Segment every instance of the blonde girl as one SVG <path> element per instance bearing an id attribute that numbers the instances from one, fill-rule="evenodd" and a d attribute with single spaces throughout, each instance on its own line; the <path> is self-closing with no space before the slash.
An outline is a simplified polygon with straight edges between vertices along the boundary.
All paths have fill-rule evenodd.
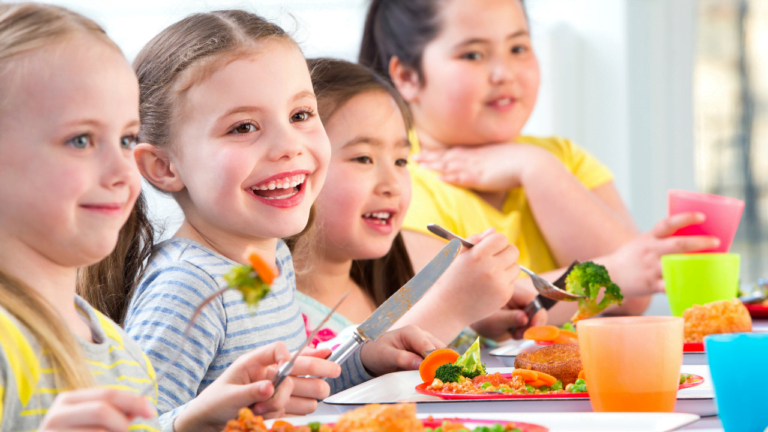
<path id="1" fill-rule="evenodd" d="M 612 313 L 643 313 L 652 294 L 663 290 L 659 256 L 713 247 L 717 239 L 707 237 L 668 238 L 679 227 L 701 222 L 702 215 L 688 214 L 663 220 L 652 232 L 640 235 L 616 189 L 607 168 L 581 148 L 565 139 L 520 136 L 535 104 L 540 78 L 538 63 L 532 47 L 528 22 L 522 0 L 373 0 L 368 13 L 360 55 L 360 62 L 389 77 L 408 103 L 414 115 L 413 141 L 418 144 L 412 167 L 414 201 L 404 223 L 404 239 L 417 269 L 424 265 L 423 259 L 443 243 L 425 230 L 428 222 L 438 223 L 464 237 L 493 226 L 520 249 L 520 263 L 554 280 L 574 260 L 593 260 L 604 264 L 625 295 L 624 306 L 612 309 Z M 550 318 L 559 323 L 573 314 L 573 304 L 560 304 L 550 311 Z M 486 320 L 487 332 L 493 334 L 507 326 L 498 325 L 501 315 Z M 527 278 L 522 286 L 531 286 Z"/>
<path id="2" fill-rule="evenodd" d="M 358 324 L 413 276 L 410 259 L 403 243 L 400 228 L 411 200 L 411 189 L 407 161 L 411 147 L 407 137 L 410 120 L 407 106 L 394 88 L 366 67 L 339 60 L 317 59 L 309 61 L 314 87 L 318 97 L 318 110 L 331 142 L 331 159 L 328 176 L 316 203 L 317 215 L 312 229 L 290 242 L 297 268 L 298 297 L 309 328 L 314 327 L 347 290 L 353 293 L 313 343 L 327 342 L 354 324 Z M 510 300 L 519 270 L 516 265 L 517 251 L 503 235 L 491 232 L 472 238 L 478 246 L 459 255 L 445 275 L 399 323 L 415 324 L 449 344 L 468 325 L 491 314 Z M 476 294 L 469 302 L 464 292 L 466 286 L 475 286 Z M 519 328 L 528 324 L 524 313 L 517 311 L 520 317 Z M 536 317 L 537 322 L 546 322 L 544 312 Z"/>
<path id="3" fill-rule="evenodd" d="M 260 374 L 230 372 L 234 364 L 249 367 L 251 354 L 276 345 L 283 352 L 297 349 L 307 337 L 295 298 L 295 280 L 290 252 L 280 238 L 297 234 L 307 226 L 310 209 L 325 179 L 330 149 L 326 134 L 316 114 L 316 101 L 305 59 L 297 45 L 277 26 L 250 12 L 230 10 L 191 15 L 163 30 L 145 46 L 134 61 L 141 92 L 141 129 L 135 154 L 141 174 L 157 189 L 169 194 L 179 203 L 186 219 L 171 239 L 155 246 L 145 271 L 132 291 L 125 318 L 125 330 L 134 337 L 159 369 L 170 369 L 170 375 L 159 383 L 159 407 L 162 422 L 174 423 L 176 430 L 188 427 L 182 412 L 208 418 L 212 429 L 219 426 L 238 408 L 255 404 L 255 412 L 270 416 L 311 413 L 331 389 L 325 381 L 305 376 L 337 378 L 342 371 L 337 365 L 320 358 L 329 355 L 328 350 L 312 351 L 298 361 L 292 375 L 271 399 L 273 388 Z M 399 348 L 420 352 L 435 347 L 429 337 L 414 327 L 395 332 L 367 345 L 344 365 L 342 376 L 331 383 L 337 390 L 400 367 L 413 368 L 419 356 Z M 269 295 L 252 311 L 235 291 L 226 292 L 204 309 L 177 364 L 169 363 L 193 312 L 202 299 L 226 286 L 223 276 L 234 266 L 245 262 L 247 248 L 253 248 L 279 271 Z M 245 380 L 242 390 L 228 391 L 221 385 L 234 379 Z M 118 299 L 126 295 L 125 285 L 107 284 Z M 127 259 L 143 262 L 143 255 Z M 122 316 L 121 307 L 116 307 L 116 316 Z M 145 230 L 137 229 L 132 233 L 135 237 Z"/>
<path id="4" fill-rule="evenodd" d="M 124 224 L 140 190 L 140 178 L 131 151 L 139 128 L 137 79 L 119 49 L 92 20 L 58 7 L 25 3 L 0 5 L 0 166 L 0 395 L 0 431 L 36 430 L 41 431 L 84 430 L 159 430 L 153 402 L 157 392 L 144 399 L 138 392 L 154 379 L 153 367 L 129 335 L 75 294 L 78 267 L 90 265 L 107 256 L 114 247 L 120 227 Z"/>

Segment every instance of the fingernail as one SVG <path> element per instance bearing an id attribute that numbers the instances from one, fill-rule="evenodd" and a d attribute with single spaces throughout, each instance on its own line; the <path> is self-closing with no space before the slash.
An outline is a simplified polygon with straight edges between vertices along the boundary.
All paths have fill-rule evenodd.
<path id="1" fill-rule="evenodd" d="M 483 234 L 487 234 L 496 232 L 496 231 L 495 227 L 491 227 L 489 228 L 483 232 Z"/>
<path id="2" fill-rule="evenodd" d="M 419 359 L 414 359 L 412 363 L 411 370 L 418 370 L 421 364 L 421 360 Z"/>
<path id="3" fill-rule="evenodd" d="M 259 386 L 259 393 L 264 396 L 266 396 L 270 394 L 272 385 L 271 384 L 271 383 L 267 381 L 263 381 Z"/>

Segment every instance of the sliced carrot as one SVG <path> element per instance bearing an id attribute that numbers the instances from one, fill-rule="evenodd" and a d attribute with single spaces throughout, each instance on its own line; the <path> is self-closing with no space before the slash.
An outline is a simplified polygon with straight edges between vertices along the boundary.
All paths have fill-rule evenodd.
<path id="1" fill-rule="evenodd" d="M 271 285 L 277 275 L 276 276 L 276 271 L 271 268 L 267 263 L 263 261 L 257 253 L 252 252 L 248 254 L 248 259 L 257 275 L 261 278 L 264 283 Z"/>
<path id="2" fill-rule="evenodd" d="M 530 382 L 538 380 L 538 372 L 530 370 L 524 369 L 517 369 L 517 368 L 512 371 L 511 376 L 519 376 L 523 378 L 524 382 Z"/>
<path id="3" fill-rule="evenodd" d="M 455 362 L 460 356 L 456 351 L 446 348 L 438 349 L 432 352 L 424 359 L 420 365 L 419 370 L 420 375 L 424 383 L 431 383 L 434 381 L 436 370 L 442 365 Z"/>
<path id="4" fill-rule="evenodd" d="M 573 332 L 565 330 L 561 330 L 560 333 L 552 342 L 556 344 L 578 344 L 578 339 L 577 335 Z"/>
<path id="5" fill-rule="evenodd" d="M 546 325 L 542 326 L 537 326 L 528 328 L 524 333 L 523 338 L 538 341 L 551 341 L 555 339 L 561 331 L 558 327 L 550 325 Z"/>
<path id="6" fill-rule="evenodd" d="M 541 385 L 545 385 L 550 386 L 554 384 L 555 384 L 557 380 L 555 377 L 545 373 L 544 372 L 536 371 L 538 377 L 538 381 L 545 383 Z"/>
<path id="7" fill-rule="evenodd" d="M 288 422 L 280 420 L 277 420 L 273 423 L 272 428 L 272 432 L 291 432 L 294 428 L 292 424 Z"/>
<path id="8" fill-rule="evenodd" d="M 583 370 L 582 369 L 579 373 L 577 378 L 580 379 L 584 379 L 586 381 L 585 371 Z"/>
<path id="9" fill-rule="evenodd" d="M 527 384 L 537 388 L 548 384 L 545 382 L 541 380 L 537 380 L 535 381 L 525 383 Z"/>

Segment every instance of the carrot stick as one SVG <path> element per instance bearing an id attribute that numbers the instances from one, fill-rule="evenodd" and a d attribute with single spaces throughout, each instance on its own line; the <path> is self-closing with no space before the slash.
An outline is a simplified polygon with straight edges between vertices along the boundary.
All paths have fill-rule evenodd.
<path id="1" fill-rule="evenodd" d="M 542 326 L 537 326 L 528 328 L 525 332 L 523 336 L 526 339 L 538 341 L 553 341 L 559 334 L 561 330 L 558 327 L 550 325 L 546 325 Z"/>
<path id="2" fill-rule="evenodd" d="M 577 378 L 580 379 L 584 379 L 586 381 L 585 371 L 583 370 L 582 369 L 579 373 Z"/>
<path id="3" fill-rule="evenodd" d="M 555 377 L 545 373 L 538 371 L 536 371 L 538 377 L 538 381 L 545 383 L 541 385 L 545 385 L 550 386 L 554 384 L 555 384 L 557 380 Z"/>
<path id="4" fill-rule="evenodd" d="M 262 281 L 268 285 L 271 285 L 274 280 L 277 276 L 275 271 L 254 252 L 249 252 L 248 259 L 257 275 L 262 279 Z"/>
<path id="5" fill-rule="evenodd" d="M 525 383 L 527 384 L 537 388 L 542 386 L 547 385 L 545 381 L 539 380 L 534 381 Z"/>
<path id="6" fill-rule="evenodd" d="M 420 365 L 419 370 L 420 375 L 424 383 L 431 383 L 434 381 L 436 370 L 442 365 L 455 362 L 460 356 L 456 351 L 446 348 L 438 349 L 429 354 L 422 362 Z"/>
<path id="7" fill-rule="evenodd" d="M 511 376 L 519 376 L 523 378 L 524 382 L 532 382 L 538 380 L 538 372 L 530 370 L 524 369 L 517 369 L 517 368 L 512 371 Z"/>

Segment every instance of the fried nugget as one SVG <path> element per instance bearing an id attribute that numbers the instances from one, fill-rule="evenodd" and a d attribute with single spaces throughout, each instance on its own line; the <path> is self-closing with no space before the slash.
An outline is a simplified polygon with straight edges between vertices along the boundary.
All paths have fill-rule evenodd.
<path id="1" fill-rule="evenodd" d="M 417 419 L 415 404 L 397 404 L 391 405 L 371 404 L 346 413 L 341 416 L 333 428 L 334 432 L 424 432 L 424 427 L 421 421 Z"/>
<path id="2" fill-rule="evenodd" d="M 568 384 L 575 383 L 579 373 L 583 368 L 580 357 L 579 346 L 575 344 L 555 344 L 542 347 L 536 351 L 520 353 L 515 359 L 515 368 L 527 369 L 546 373 L 553 376 L 562 382 L 564 387 Z"/>
<path id="3" fill-rule="evenodd" d="M 748 311 L 741 301 L 737 299 L 712 302 L 704 305 L 695 305 L 683 312 L 685 343 L 703 342 L 704 336 L 711 334 L 742 332 L 748 332 L 752 330 L 752 322 Z"/>

